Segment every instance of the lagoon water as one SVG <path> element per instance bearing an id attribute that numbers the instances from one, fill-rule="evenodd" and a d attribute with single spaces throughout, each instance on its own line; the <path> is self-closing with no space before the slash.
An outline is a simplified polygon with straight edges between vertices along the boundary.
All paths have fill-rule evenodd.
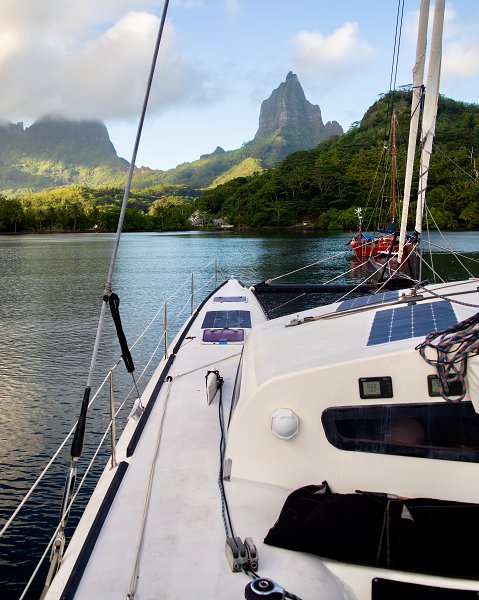
<path id="1" fill-rule="evenodd" d="M 76 421 L 89 367 L 114 236 L 109 234 L 56 234 L 50 235 L 0 236 L 0 528 L 4 524 Z M 121 298 L 120 306 L 125 332 L 130 343 L 138 337 L 164 300 L 183 284 L 182 296 L 173 298 L 168 304 L 169 340 L 186 319 L 190 307 L 191 273 L 194 272 L 195 305 L 216 285 L 212 268 L 216 259 L 219 268 L 218 283 L 233 275 L 249 286 L 311 264 L 309 269 L 296 272 L 281 281 L 326 282 L 349 270 L 339 281 L 359 281 L 364 272 L 356 268 L 345 245 L 350 236 L 344 233 L 269 233 L 196 232 L 192 233 L 148 233 L 123 235 L 113 280 L 114 290 Z M 3 599 L 18 598 L 56 526 L 69 459 L 68 444 L 51 472 L 21 512 L 19 519 L 0 542 L 0 594 Z M 448 247 L 473 258 L 472 273 L 479 276 L 479 232 L 466 232 L 432 236 L 434 268 L 450 279 L 466 277 L 466 272 L 452 260 Z M 97 380 L 117 361 L 120 353 L 110 318 L 108 314 L 97 364 Z M 95 443 L 108 421 L 106 409 L 108 399 L 104 397 L 92 410 L 88 420 L 85 456 L 90 457 Z M 281 296 L 267 307 L 272 318 L 323 301 L 334 301 L 338 296 L 322 298 Z M 131 383 L 118 366 L 114 387 L 118 404 Z M 139 376 L 147 359 L 146 350 L 134 350 L 139 389 L 143 387 L 149 369 L 143 378 Z M 164 313 L 160 311 L 159 322 L 150 328 L 152 348 L 162 331 Z M 45 571 L 43 567 L 27 597 L 38 597 Z M 87 481 L 80 495 L 84 502 L 93 483 Z M 131 401 L 119 416 L 123 423 L 131 406 Z M 182 306 L 184 310 L 175 322 L 175 316 Z M 109 456 L 108 443 L 102 456 Z M 79 517 L 75 510 L 70 523 Z"/>

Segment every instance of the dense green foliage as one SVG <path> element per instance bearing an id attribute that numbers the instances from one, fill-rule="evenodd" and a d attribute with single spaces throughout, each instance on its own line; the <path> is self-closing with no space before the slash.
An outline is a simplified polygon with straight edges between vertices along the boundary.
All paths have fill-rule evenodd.
<path id="1" fill-rule="evenodd" d="M 125 185 L 128 164 L 123 159 L 118 158 L 109 138 L 106 128 L 102 123 L 93 121 L 77 122 L 49 119 L 42 119 L 25 129 L 21 123 L 0 125 L 0 189 L 11 195 L 19 190 L 34 191 L 73 184 L 88 185 L 92 187 L 108 187 Z"/>
<path id="2" fill-rule="evenodd" d="M 389 121 L 392 99 L 398 120 L 397 145 L 398 183 L 403 178 L 408 134 L 411 93 L 403 91 L 386 95 L 369 109 L 360 124 L 355 124 L 345 136 L 328 140 L 311 150 L 298 152 L 289 156 L 278 165 L 260 174 L 236 179 L 212 189 L 206 190 L 199 203 L 200 208 L 214 215 L 222 217 L 237 225 L 252 226 L 289 226 L 306 222 L 323 229 L 355 228 L 357 221 L 354 208 L 361 206 L 364 210 L 366 224 L 383 227 L 388 225 L 391 190 L 390 173 L 391 152 L 387 148 L 391 135 L 386 126 Z M 479 106 L 455 101 L 440 97 L 435 146 L 429 174 L 428 195 L 429 219 L 435 221 L 440 228 L 479 228 L 479 189 L 474 151 L 479 145 Z M 415 212 L 414 200 L 417 196 L 417 181 L 412 192 L 411 215 Z M 379 210 L 380 205 L 386 205 L 386 215 Z M 397 197 L 401 198 L 401 190 L 396 190 Z"/>
<path id="3" fill-rule="evenodd" d="M 408 132 L 411 94 L 404 91 L 386 95 L 368 110 L 360 124 L 354 124 L 346 135 L 328 140 L 311 150 L 295 152 L 270 169 L 263 171 L 258 161 L 246 156 L 230 165 L 226 174 L 215 162 L 216 186 L 202 192 L 183 183 L 155 184 L 156 172 L 146 168 L 137 170 L 124 224 L 124 230 L 176 230 L 190 227 L 189 217 L 195 212 L 204 223 L 219 217 L 237 226 L 256 227 L 312 226 L 322 229 L 354 229 L 357 223 L 355 208 L 361 205 L 367 227 L 388 226 L 391 194 L 391 154 L 390 149 L 391 133 L 384 125 L 390 121 L 392 99 L 397 117 L 397 149 L 398 181 L 403 178 Z M 479 189 L 475 150 L 479 145 L 479 106 L 440 98 L 435 145 L 429 173 L 427 202 L 429 223 L 444 229 L 479 228 Z M 47 191 L 0 196 L 0 232 L 106 230 L 116 229 L 123 192 L 119 184 L 112 186 L 104 183 L 101 188 L 74 185 L 60 187 Z M 216 151 L 197 162 L 206 165 L 214 159 L 226 167 L 233 153 Z M 195 163 L 182 165 L 185 180 L 202 179 L 202 188 L 209 178 L 191 175 Z M 411 216 L 415 210 L 417 181 L 412 192 Z M 401 189 L 396 189 L 396 197 L 401 198 Z"/>
<path id="4" fill-rule="evenodd" d="M 59 186 L 76 185 L 91 187 L 120 187 L 125 185 L 128 171 L 127 163 L 114 155 L 107 158 L 102 156 L 96 166 L 92 166 L 84 158 L 81 152 L 74 159 L 66 155 L 64 159 L 57 156 L 39 156 L 26 153 L 15 155 L 0 152 L 0 190 L 9 195 L 33 191 L 39 191 Z M 220 155 L 214 154 L 193 162 L 180 164 L 176 168 L 164 171 L 144 167 L 136 168 L 133 177 L 133 184 L 137 190 L 157 185 L 184 185 L 195 188 L 206 188 L 219 178 L 223 182 L 240 175 L 250 175 L 262 170 L 260 159 L 250 158 L 243 149 L 230 151 Z"/>
<path id="5" fill-rule="evenodd" d="M 0 232 L 35 231 L 39 232 L 52 231 L 82 231 L 89 230 L 112 231 L 116 230 L 124 191 L 120 188 L 110 188 L 96 189 L 78 186 L 69 186 L 48 191 L 27 194 L 16 198 L 6 198 L 0 195 Z M 168 230 L 184 230 L 191 226 L 188 220 L 194 209 L 195 199 L 200 192 L 196 190 L 189 190 L 181 186 L 156 186 L 140 190 L 132 190 L 124 221 L 123 231 Z"/>

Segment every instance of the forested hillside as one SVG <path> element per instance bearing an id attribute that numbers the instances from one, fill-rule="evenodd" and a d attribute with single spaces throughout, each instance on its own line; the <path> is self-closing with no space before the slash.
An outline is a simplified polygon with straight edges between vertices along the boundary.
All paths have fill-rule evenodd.
<path id="1" fill-rule="evenodd" d="M 226 218 L 233 224 L 247 226 L 289 226 L 305 222 L 321 229 L 341 229 L 356 227 L 355 208 L 361 206 L 366 213 L 366 223 L 380 200 L 389 200 L 391 193 L 390 163 L 391 153 L 388 142 L 391 138 L 388 114 L 393 103 L 398 119 L 397 147 L 398 183 L 403 179 L 409 123 L 411 92 L 403 91 L 386 95 L 372 106 L 361 121 L 342 137 L 328 140 L 311 150 L 293 153 L 277 166 L 255 176 L 235 179 L 205 192 L 199 202 L 201 209 L 214 215 Z M 428 199 L 430 214 L 440 228 L 479 228 L 479 186 L 477 180 L 479 161 L 475 159 L 479 144 L 479 106 L 440 97 L 435 145 L 429 176 Z M 412 195 L 413 201 L 417 195 L 417 177 Z"/>
<path id="2" fill-rule="evenodd" d="M 184 229 L 192 226 L 187 219 L 196 212 L 204 224 L 220 217 L 239 227 L 272 227 L 307 226 L 322 229 L 348 229 L 356 227 L 355 207 L 362 206 L 366 225 L 379 205 L 388 206 L 391 194 L 390 151 L 391 131 L 387 126 L 393 104 L 397 115 L 397 142 L 398 188 L 403 180 L 411 98 L 410 92 L 395 92 L 384 96 L 367 111 L 362 120 L 340 138 L 331 138 L 311 150 L 292 153 L 276 166 L 254 175 L 244 176 L 244 172 L 258 168 L 255 163 L 247 165 L 243 172 L 239 165 L 229 181 L 204 191 L 183 185 L 152 185 L 142 189 L 134 185 L 125 221 L 125 230 L 151 230 Z M 436 222 L 441 229 L 464 229 L 479 228 L 479 195 L 477 150 L 479 146 L 479 106 L 441 98 L 428 188 L 429 224 Z M 26 194 L 13 198 L 0 198 L 0 231 L 75 231 L 92 229 L 115 230 L 123 192 L 121 188 L 96 189 L 82 186 L 68 186 L 50 191 Z M 416 176 L 412 196 L 412 215 L 417 192 Z M 371 225 L 388 225 L 386 214 L 382 223 L 376 219 Z M 396 196 L 401 198 L 401 190 L 397 189 Z"/>

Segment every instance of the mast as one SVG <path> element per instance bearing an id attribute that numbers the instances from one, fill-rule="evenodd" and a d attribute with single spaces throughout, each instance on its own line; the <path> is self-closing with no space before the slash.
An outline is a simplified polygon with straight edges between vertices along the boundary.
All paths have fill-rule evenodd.
<path id="1" fill-rule="evenodd" d="M 416 60 L 413 69 L 413 92 L 411 108 L 411 115 L 408 146 L 404 190 L 402 216 L 400 230 L 398 256 L 398 262 L 401 262 L 406 235 L 413 169 L 414 169 L 415 153 L 419 124 L 420 112 L 420 107 L 423 94 L 423 84 L 425 61 L 427 42 L 427 32 L 430 0 L 421 0 L 416 51 Z"/>
<path id="2" fill-rule="evenodd" d="M 420 237 L 422 230 L 422 220 L 425 204 L 425 195 L 427 187 L 430 159 L 431 155 L 436 122 L 442 54 L 442 40 L 445 6 L 445 0 L 436 0 L 428 71 L 427 86 L 427 91 L 425 100 L 421 136 L 422 151 L 421 156 L 419 178 L 419 184 L 415 230 Z"/>
<path id="3" fill-rule="evenodd" d="M 396 134 L 397 134 L 396 127 L 397 129 L 397 118 L 396 113 L 397 112 L 393 111 L 393 146 L 392 169 L 392 183 L 391 206 L 391 225 L 394 226 L 395 220 L 395 202 L 396 180 L 397 156 Z"/>

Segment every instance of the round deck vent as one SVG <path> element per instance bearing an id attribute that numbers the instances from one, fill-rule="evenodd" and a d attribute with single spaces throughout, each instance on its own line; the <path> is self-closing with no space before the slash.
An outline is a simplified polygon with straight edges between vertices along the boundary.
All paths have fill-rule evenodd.
<path id="1" fill-rule="evenodd" d="M 271 430 L 277 437 L 284 440 L 288 440 L 294 437 L 299 432 L 299 417 L 290 409 L 285 408 L 275 409 L 271 415 Z"/>

